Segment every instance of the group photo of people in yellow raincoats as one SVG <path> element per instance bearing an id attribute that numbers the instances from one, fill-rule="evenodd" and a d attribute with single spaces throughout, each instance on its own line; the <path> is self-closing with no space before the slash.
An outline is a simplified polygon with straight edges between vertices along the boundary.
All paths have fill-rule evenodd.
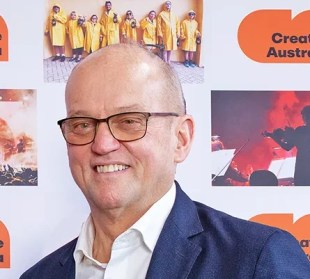
<path id="1" fill-rule="evenodd" d="M 203 0 L 186 0 L 179 2 L 156 0 L 146 3 L 141 0 L 133 0 L 126 2 L 119 0 L 108 1 L 104 0 L 100 3 L 94 0 L 87 1 L 79 0 L 74 1 L 68 0 L 60 0 L 56 3 L 52 0 L 46 0 L 45 5 L 43 47 L 43 70 L 45 82 L 66 82 L 74 66 L 87 56 L 101 48 L 114 44 L 135 42 L 144 46 L 176 69 L 189 83 L 199 83 L 204 79 L 203 68 L 203 45 L 204 41 L 202 37 L 203 21 Z"/>
<path id="2" fill-rule="evenodd" d="M 171 1 L 155 1 L 151 4 L 138 5 L 140 1 L 135 0 L 131 3 L 126 5 L 119 0 L 109 1 L 105 1 L 102 7 L 94 9 L 97 1 L 88 1 L 87 4 L 81 0 L 73 2 L 68 0 L 62 0 L 58 3 L 48 2 L 45 33 L 46 35 L 45 47 L 50 54 L 50 58 L 54 61 L 64 62 L 66 59 L 71 62 L 78 62 L 88 54 L 100 48 L 111 44 L 122 43 L 133 41 L 144 44 L 151 49 L 155 51 L 161 49 L 163 52 L 163 58 L 168 64 L 172 61 L 183 62 L 186 67 L 192 67 L 199 64 L 199 57 L 195 56 L 197 48 L 201 41 L 201 30 L 202 12 L 199 8 L 199 20 L 197 20 L 194 7 L 199 7 L 200 0 L 184 1 L 182 11 L 179 3 L 175 4 Z M 131 8 L 124 10 L 120 9 L 121 6 L 127 6 Z M 188 6 L 192 9 L 185 10 Z M 88 12 L 92 7 L 92 13 Z"/>

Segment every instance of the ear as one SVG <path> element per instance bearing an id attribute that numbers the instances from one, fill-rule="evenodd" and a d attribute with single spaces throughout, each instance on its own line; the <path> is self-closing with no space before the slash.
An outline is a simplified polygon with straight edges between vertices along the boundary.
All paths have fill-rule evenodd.
<path id="1" fill-rule="evenodd" d="M 179 163 L 185 160 L 190 151 L 193 140 L 194 132 L 194 122 L 192 116 L 189 115 L 185 115 L 180 117 L 179 124 L 176 128 L 177 142 L 174 159 L 175 163 Z"/>

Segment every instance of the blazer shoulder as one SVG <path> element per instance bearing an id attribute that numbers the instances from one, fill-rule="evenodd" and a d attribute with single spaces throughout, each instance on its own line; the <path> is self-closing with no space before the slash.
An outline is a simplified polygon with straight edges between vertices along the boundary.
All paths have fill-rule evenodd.
<path id="1" fill-rule="evenodd" d="M 198 202 L 193 201 L 177 186 L 177 198 L 169 222 L 170 226 L 166 226 L 164 242 L 163 240 L 160 244 L 161 249 L 168 249 L 164 247 L 169 247 L 169 252 L 177 247 L 176 243 L 183 247 L 185 243 L 189 244 L 193 251 L 199 251 L 189 278 L 288 278 L 310 278 L 309 262 L 305 254 L 302 250 L 297 240 L 289 233 L 281 229 L 237 218 Z M 174 235 L 170 238 L 166 235 Z M 168 246 L 166 239 L 170 241 Z M 298 273 L 303 275 L 298 277 Z M 280 276 L 273 276 L 279 274 Z M 192 257 L 190 256 L 187 261 Z"/>
<path id="2" fill-rule="evenodd" d="M 244 266 L 241 271 L 245 274 L 255 274 L 255 278 L 310 278 L 310 269 L 309 260 L 296 239 L 291 233 L 277 228 L 237 218 L 199 203 L 195 202 L 200 221 L 203 228 L 203 232 L 196 236 L 196 241 L 203 250 L 208 251 L 214 256 L 223 259 L 228 269 L 232 270 L 237 263 L 238 259 L 242 259 Z"/>
<path id="3" fill-rule="evenodd" d="M 59 248 L 42 259 L 33 266 L 26 271 L 21 275 L 20 279 L 53 278 L 70 278 L 68 277 L 60 277 L 56 275 L 61 273 L 59 272 L 66 272 L 73 269 L 74 272 L 74 263 L 73 254 L 77 241 L 77 237 L 63 246 Z M 74 279 L 74 273 L 73 276 Z"/>
<path id="4" fill-rule="evenodd" d="M 289 234 L 289 233 L 278 228 L 269 226 L 246 220 L 235 217 L 207 206 L 198 202 L 194 202 L 196 206 L 199 219 L 204 231 L 203 235 L 204 234 L 218 239 L 222 239 L 224 243 L 227 242 L 230 244 L 235 243 L 243 243 L 243 246 L 252 247 L 250 248 L 256 250 L 264 245 L 273 234 L 280 235 L 285 235 Z"/>

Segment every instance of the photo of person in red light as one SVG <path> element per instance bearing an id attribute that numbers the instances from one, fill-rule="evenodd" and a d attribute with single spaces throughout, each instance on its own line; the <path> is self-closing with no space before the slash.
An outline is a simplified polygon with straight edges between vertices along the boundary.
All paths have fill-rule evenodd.
<path id="1" fill-rule="evenodd" d="M 212 134 L 221 135 L 221 139 L 225 146 L 225 150 L 213 151 L 215 165 L 219 163 L 219 173 L 213 173 L 213 186 L 250 186 L 250 177 L 253 172 L 263 170 L 272 172 L 278 180 L 278 186 L 310 186 L 310 170 L 308 166 L 310 161 L 310 115 L 310 92 L 304 91 L 212 91 L 211 95 L 212 123 Z M 246 183 L 233 184 L 226 178 L 232 162 L 238 166 L 238 171 L 248 178 Z M 262 178 L 261 186 L 276 186 L 276 183 L 270 181 L 267 185 L 263 183 L 267 180 Z M 259 172 L 263 174 L 267 176 L 267 172 Z"/>

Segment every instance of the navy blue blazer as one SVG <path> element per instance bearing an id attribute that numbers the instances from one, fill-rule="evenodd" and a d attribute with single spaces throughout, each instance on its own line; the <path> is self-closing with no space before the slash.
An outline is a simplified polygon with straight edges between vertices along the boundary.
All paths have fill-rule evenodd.
<path id="1" fill-rule="evenodd" d="M 310 279 L 310 263 L 294 237 L 288 233 L 279 229 L 239 219 L 213 209 L 200 203 L 192 201 L 181 189 L 177 183 L 176 200 L 171 212 L 166 221 L 155 248 L 146 277 L 150 279 L 176 279 L 189 278 L 196 279 L 200 278 L 207 279 L 243 279 L 252 278 L 259 279 L 263 278 L 268 279 Z M 75 265 L 73 254 L 76 244 L 77 238 L 70 242 L 43 259 L 23 274 L 20 279 L 75 279 Z"/>

